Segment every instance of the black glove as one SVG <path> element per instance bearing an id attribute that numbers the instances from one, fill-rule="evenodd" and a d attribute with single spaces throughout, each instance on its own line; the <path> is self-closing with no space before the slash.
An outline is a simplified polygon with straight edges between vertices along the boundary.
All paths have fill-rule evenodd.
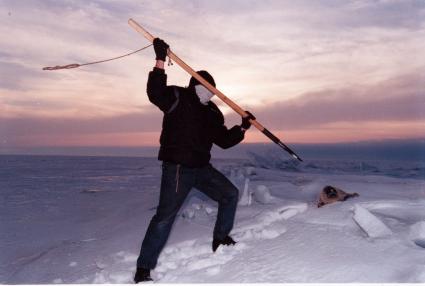
<path id="1" fill-rule="evenodd" d="M 156 54 L 156 60 L 160 60 L 165 61 L 166 59 L 167 54 L 167 50 L 169 47 L 169 45 L 159 38 L 155 38 L 153 42 L 155 54 Z"/>
<path id="2" fill-rule="evenodd" d="M 241 129 L 242 128 L 246 130 L 250 128 L 251 124 L 249 121 L 251 119 L 255 120 L 256 119 L 254 115 L 248 111 L 244 111 L 249 115 L 245 117 L 242 117 Z"/>

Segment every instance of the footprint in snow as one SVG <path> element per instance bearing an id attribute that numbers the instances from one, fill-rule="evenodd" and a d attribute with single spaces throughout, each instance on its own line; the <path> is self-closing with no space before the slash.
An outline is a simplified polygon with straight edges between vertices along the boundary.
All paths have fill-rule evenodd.
<path id="1" fill-rule="evenodd" d="M 203 239 L 186 241 L 165 248 L 161 255 L 157 266 L 154 271 L 155 278 L 161 282 L 170 282 L 177 281 L 179 277 L 190 276 L 189 273 L 193 273 L 195 271 L 203 271 L 209 276 L 213 276 L 220 273 L 222 264 L 223 265 L 234 258 L 233 257 L 247 247 L 242 241 L 233 246 L 220 246 L 215 253 L 212 252 L 211 241 L 207 238 Z"/>
<path id="2" fill-rule="evenodd" d="M 98 270 L 95 274 L 93 281 L 90 283 L 99 284 L 104 284 L 117 283 L 124 284 L 132 283 L 133 281 L 135 262 L 137 258 L 137 255 L 126 251 L 120 251 L 113 254 L 108 257 L 96 259 L 95 263 Z M 82 281 L 76 281 L 76 283 L 81 283 L 85 284 L 88 282 Z"/>
<path id="3" fill-rule="evenodd" d="M 304 212 L 307 208 L 307 204 L 302 203 L 293 205 L 285 206 L 269 211 L 264 212 L 243 225 L 235 228 L 232 235 L 238 243 L 233 246 L 220 246 L 215 253 L 212 252 L 211 245 L 211 239 L 207 238 L 186 241 L 169 246 L 164 249 L 159 259 L 158 265 L 155 269 L 154 274 L 156 280 L 162 282 L 174 282 L 179 280 L 179 277 L 189 277 L 195 272 L 201 271 L 208 276 L 213 276 L 219 274 L 223 266 L 230 261 L 237 255 L 249 247 L 248 242 L 258 240 L 275 238 L 286 232 L 286 229 L 282 222 L 291 218 L 299 213 Z"/>
<path id="4" fill-rule="evenodd" d="M 286 232 L 286 228 L 282 222 L 291 218 L 300 213 L 304 212 L 308 207 L 306 203 L 301 203 L 281 207 L 268 211 L 261 213 L 256 217 L 254 218 L 254 222 L 251 221 L 243 223 L 234 230 L 234 237 L 239 241 L 244 241 L 266 239 L 273 239 L 277 237 Z"/>

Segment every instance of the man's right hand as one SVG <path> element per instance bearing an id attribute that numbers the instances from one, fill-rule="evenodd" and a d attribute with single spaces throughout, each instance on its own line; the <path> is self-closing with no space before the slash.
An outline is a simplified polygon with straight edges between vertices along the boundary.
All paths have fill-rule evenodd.
<path id="1" fill-rule="evenodd" d="M 156 54 L 156 60 L 158 60 L 165 61 L 166 59 L 167 54 L 167 50 L 169 47 L 169 45 L 159 38 L 155 38 L 153 42 L 155 54 Z"/>

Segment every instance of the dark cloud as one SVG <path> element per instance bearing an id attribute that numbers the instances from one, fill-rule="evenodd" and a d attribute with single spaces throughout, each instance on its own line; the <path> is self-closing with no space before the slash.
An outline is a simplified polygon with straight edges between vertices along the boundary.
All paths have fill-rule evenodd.
<path id="1" fill-rule="evenodd" d="M 31 135 L 57 135 L 86 134 L 115 133 L 148 132 L 160 130 L 161 126 L 162 112 L 153 109 L 145 113 L 133 113 L 112 117 L 87 119 L 73 118 L 55 118 L 33 117 L 7 118 L 0 118 L 2 127 L 0 133 L 4 138 Z"/>
<path id="2" fill-rule="evenodd" d="M 378 122 L 393 121 L 416 122 L 425 120 L 425 90 L 419 75 L 410 75 L 383 82 L 374 86 L 367 86 L 348 88 L 340 90 L 325 90 L 307 94 L 292 100 L 281 102 L 277 102 L 261 107 L 248 107 L 247 109 L 255 113 L 260 123 L 271 129 L 278 130 L 285 130 L 320 127 L 325 124 L 340 122 L 356 122 L 360 125 L 365 122 L 372 121 Z M 108 118 L 76 119 L 32 117 L 10 118 L 2 118 L 0 132 L 3 138 L 13 138 L 18 136 L 35 135 L 49 135 L 92 134 L 146 132 L 161 131 L 162 113 L 153 106 L 139 113 L 132 113 Z M 232 112 L 225 121 L 238 124 L 240 120 L 238 115 Z"/>
<path id="3" fill-rule="evenodd" d="M 284 130 L 307 127 L 318 127 L 325 124 L 339 122 L 356 122 L 360 123 L 370 121 L 420 121 L 425 120 L 425 88 L 419 74 L 415 74 L 393 79 L 380 83 L 374 86 L 366 86 L 349 88 L 338 90 L 326 90 L 305 94 L 295 99 L 282 102 L 275 102 L 259 108 L 253 107 L 248 109 L 255 113 L 258 119 L 269 128 Z M 233 119 L 237 115 L 232 114 L 229 119 Z"/>

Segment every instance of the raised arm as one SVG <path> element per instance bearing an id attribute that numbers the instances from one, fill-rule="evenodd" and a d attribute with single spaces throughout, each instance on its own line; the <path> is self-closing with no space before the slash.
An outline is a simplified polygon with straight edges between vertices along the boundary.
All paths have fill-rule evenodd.
<path id="1" fill-rule="evenodd" d="M 176 99 L 171 87 L 167 87 L 167 76 L 164 69 L 164 64 L 169 46 L 162 40 L 158 38 L 155 38 L 153 43 L 156 56 L 156 63 L 153 69 L 149 74 L 147 85 L 147 94 L 150 101 L 157 106 L 164 112 L 168 111 L 174 103 Z"/>

